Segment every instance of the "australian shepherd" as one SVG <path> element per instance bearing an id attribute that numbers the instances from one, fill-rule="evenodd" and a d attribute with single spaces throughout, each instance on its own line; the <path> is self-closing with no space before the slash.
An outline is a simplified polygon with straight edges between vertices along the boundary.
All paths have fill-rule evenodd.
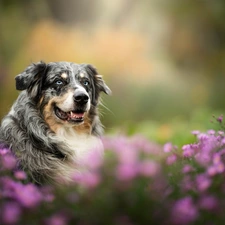
<path id="1" fill-rule="evenodd" d="M 11 149 L 18 160 L 19 167 L 24 170 L 32 181 L 40 184 L 47 183 L 69 183 L 72 179 L 72 174 L 75 170 L 79 170 L 79 163 L 81 159 L 93 149 L 97 149 L 96 154 L 102 155 L 103 148 L 99 137 L 102 133 L 103 129 L 98 114 L 98 108 L 100 91 L 110 95 L 110 90 L 96 70 L 92 65 L 86 64 L 78 64 L 67 62 L 57 62 L 45 63 L 41 61 L 27 67 L 24 72 L 16 76 L 16 89 L 22 91 L 15 102 L 7 115 L 3 118 L 0 129 L 0 144 Z"/>

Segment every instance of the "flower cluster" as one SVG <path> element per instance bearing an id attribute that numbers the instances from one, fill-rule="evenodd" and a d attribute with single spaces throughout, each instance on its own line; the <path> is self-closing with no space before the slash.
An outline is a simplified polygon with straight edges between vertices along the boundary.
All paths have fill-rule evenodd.
<path id="1" fill-rule="evenodd" d="M 187 144 L 179 148 L 170 143 L 166 143 L 163 147 L 149 141 L 141 136 L 126 137 L 128 136 L 106 137 L 102 140 L 106 150 L 104 160 L 94 151 L 82 162 L 87 169 L 82 173 L 73 173 L 74 184 L 67 187 L 59 187 L 37 186 L 27 181 L 25 173 L 17 169 L 17 162 L 13 154 L 8 149 L 0 148 L 0 224 L 6 225 L 25 224 L 63 225 L 70 224 L 116 224 L 120 225 L 145 224 L 165 224 L 178 225 L 201 224 L 223 224 L 225 217 L 223 210 L 225 203 L 225 136 L 223 131 L 210 130 L 204 134 L 198 131 L 191 132 L 196 138 L 195 143 Z"/>
<path id="2" fill-rule="evenodd" d="M 45 187 L 40 188 L 33 184 L 25 182 L 27 178 L 26 173 L 18 169 L 16 157 L 12 153 L 9 149 L 1 148 L 0 151 L 0 217 L 0 224 L 17 224 L 24 215 L 25 212 L 30 211 L 30 212 L 34 211 L 39 207 L 40 207 L 42 203 L 46 202 L 50 202 L 53 200 L 53 196 L 50 191 Z"/>
<path id="3" fill-rule="evenodd" d="M 169 168 L 172 169 L 172 177 L 177 175 L 177 171 L 173 169 L 179 169 L 179 179 L 175 181 L 177 185 L 172 185 L 174 189 L 173 191 L 179 198 L 174 203 L 171 208 L 172 208 L 170 221 L 174 224 L 207 224 L 214 219 L 220 222 L 224 220 L 224 216 L 219 210 L 224 206 L 225 202 L 223 198 L 221 198 L 225 193 L 224 189 L 225 185 L 224 179 L 225 171 L 225 137 L 223 131 L 208 130 L 205 134 L 198 131 L 193 131 L 192 134 L 196 136 L 196 143 L 188 144 L 184 145 L 180 151 L 175 151 L 172 145 L 169 149 L 170 154 L 167 159 L 172 155 L 176 155 L 177 159 L 173 166 Z M 167 143 L 164 147 L 164 151 L 169 148 Z"/>

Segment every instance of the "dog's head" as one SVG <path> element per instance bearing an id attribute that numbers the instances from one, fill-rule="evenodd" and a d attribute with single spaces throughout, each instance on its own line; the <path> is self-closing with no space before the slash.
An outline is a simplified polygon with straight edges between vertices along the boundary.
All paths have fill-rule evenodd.
<path id="1" fill-rule="evenodd" d="M 96 107 L 99 101 L 99 97 L 100 91 L 110 95 L 110 90 L 103 80 L 101 75 L 98 74 L 96 69 L 92 65 L 86 64 L 78 64 L 66 62 L 56 62 L 48 63 L 41 62 L 34 64 L 32 64 L 26 68 L 24 72 L 16 76 L 16 86 L 17 90 L 27 90 L 27 94 L 40 110 L 43 117 L 54 132 L 57 128 L 57 127 L 62 125 L 71 126 L 78 126 L 85 123 L 87 124 L 91 122 L 91 115 L 93 116 L 96 112 Z"/>

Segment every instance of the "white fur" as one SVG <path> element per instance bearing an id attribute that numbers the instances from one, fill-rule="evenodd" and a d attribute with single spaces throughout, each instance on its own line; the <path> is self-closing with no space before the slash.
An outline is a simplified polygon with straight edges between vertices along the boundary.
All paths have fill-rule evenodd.
<path id="1" fill-rule="evenodd" d="M 90 134 L 86 134 L 82 133 L 82 134 L 76 132 L 72 127 L 68 128 L 62 127 L 64 128 L 59 129 L 56 134 L 60 140 L 66 144 L 69 148 L 69 150 L 74 159 L 75 163 L 80 161 L 85 157 L 93 150 L 98 151 L 100 155 L 101 154 L 103 153 L 103 146 L 101 140 L 97 137 L 94 136 Z"/>
<path id="2" fill-rule="evenodd" d="M 104 150 L 102 142 L 99 138 L 94 136 L 90 134 L 80 134 L 75 131 L 72 127 L 68 128 L 64 127 L 60 129 L 59 129 L 56 135 L 57 138 L 68 146 L 69 162 L 69 163 L 64 162 L 63 168 L 61 164 L 60 168 L 60 172 L 59 176 L 62 178 L 58 178 L 65 183 L 71 182 L 73 179 L 73 175 L 78 172 L 81 173 L 87 169 L 83 164 L 89 155 L 93 152 L 98 155 L 97 157 L 103 158 L 103 154 Z"/>
<path id="3" fill-rule="evenodd" d="M 74 108 L 74 97 L 73 99 L 74 92 L 71 91 L 67 96 L 67 97 L 61 104 L 57 104 L 57 108 L 58 106 L 62 111 L 67 112 L 72 111 Z M 86 110 L 87 112 L 90 108 L 91 105 L 90 101 L 90 97 L 89 99 L 86 106 Z M 85 89 L 86 88 L 84 88 L 80 86 L 76 88 L 79 89 L 83 92 L 88 95 L 88 94 Z"/>

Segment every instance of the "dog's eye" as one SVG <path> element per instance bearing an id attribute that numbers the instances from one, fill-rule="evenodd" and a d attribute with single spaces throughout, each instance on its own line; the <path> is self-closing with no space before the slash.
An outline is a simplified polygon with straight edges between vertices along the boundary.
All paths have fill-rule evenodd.
<path id="1" fill-rule="evenodd" d="M 89 85 L 89 81 L 87 80 L 85 80 L 82 82 L 84 86 L 88 86 Z"/>
<path id="2" fill-rule="evenodd" d="M 58 80 L 54 82 L 56 83 L 55 84 L 59 86 L 63 84 L 63 81 L 62 80 Z"/>

